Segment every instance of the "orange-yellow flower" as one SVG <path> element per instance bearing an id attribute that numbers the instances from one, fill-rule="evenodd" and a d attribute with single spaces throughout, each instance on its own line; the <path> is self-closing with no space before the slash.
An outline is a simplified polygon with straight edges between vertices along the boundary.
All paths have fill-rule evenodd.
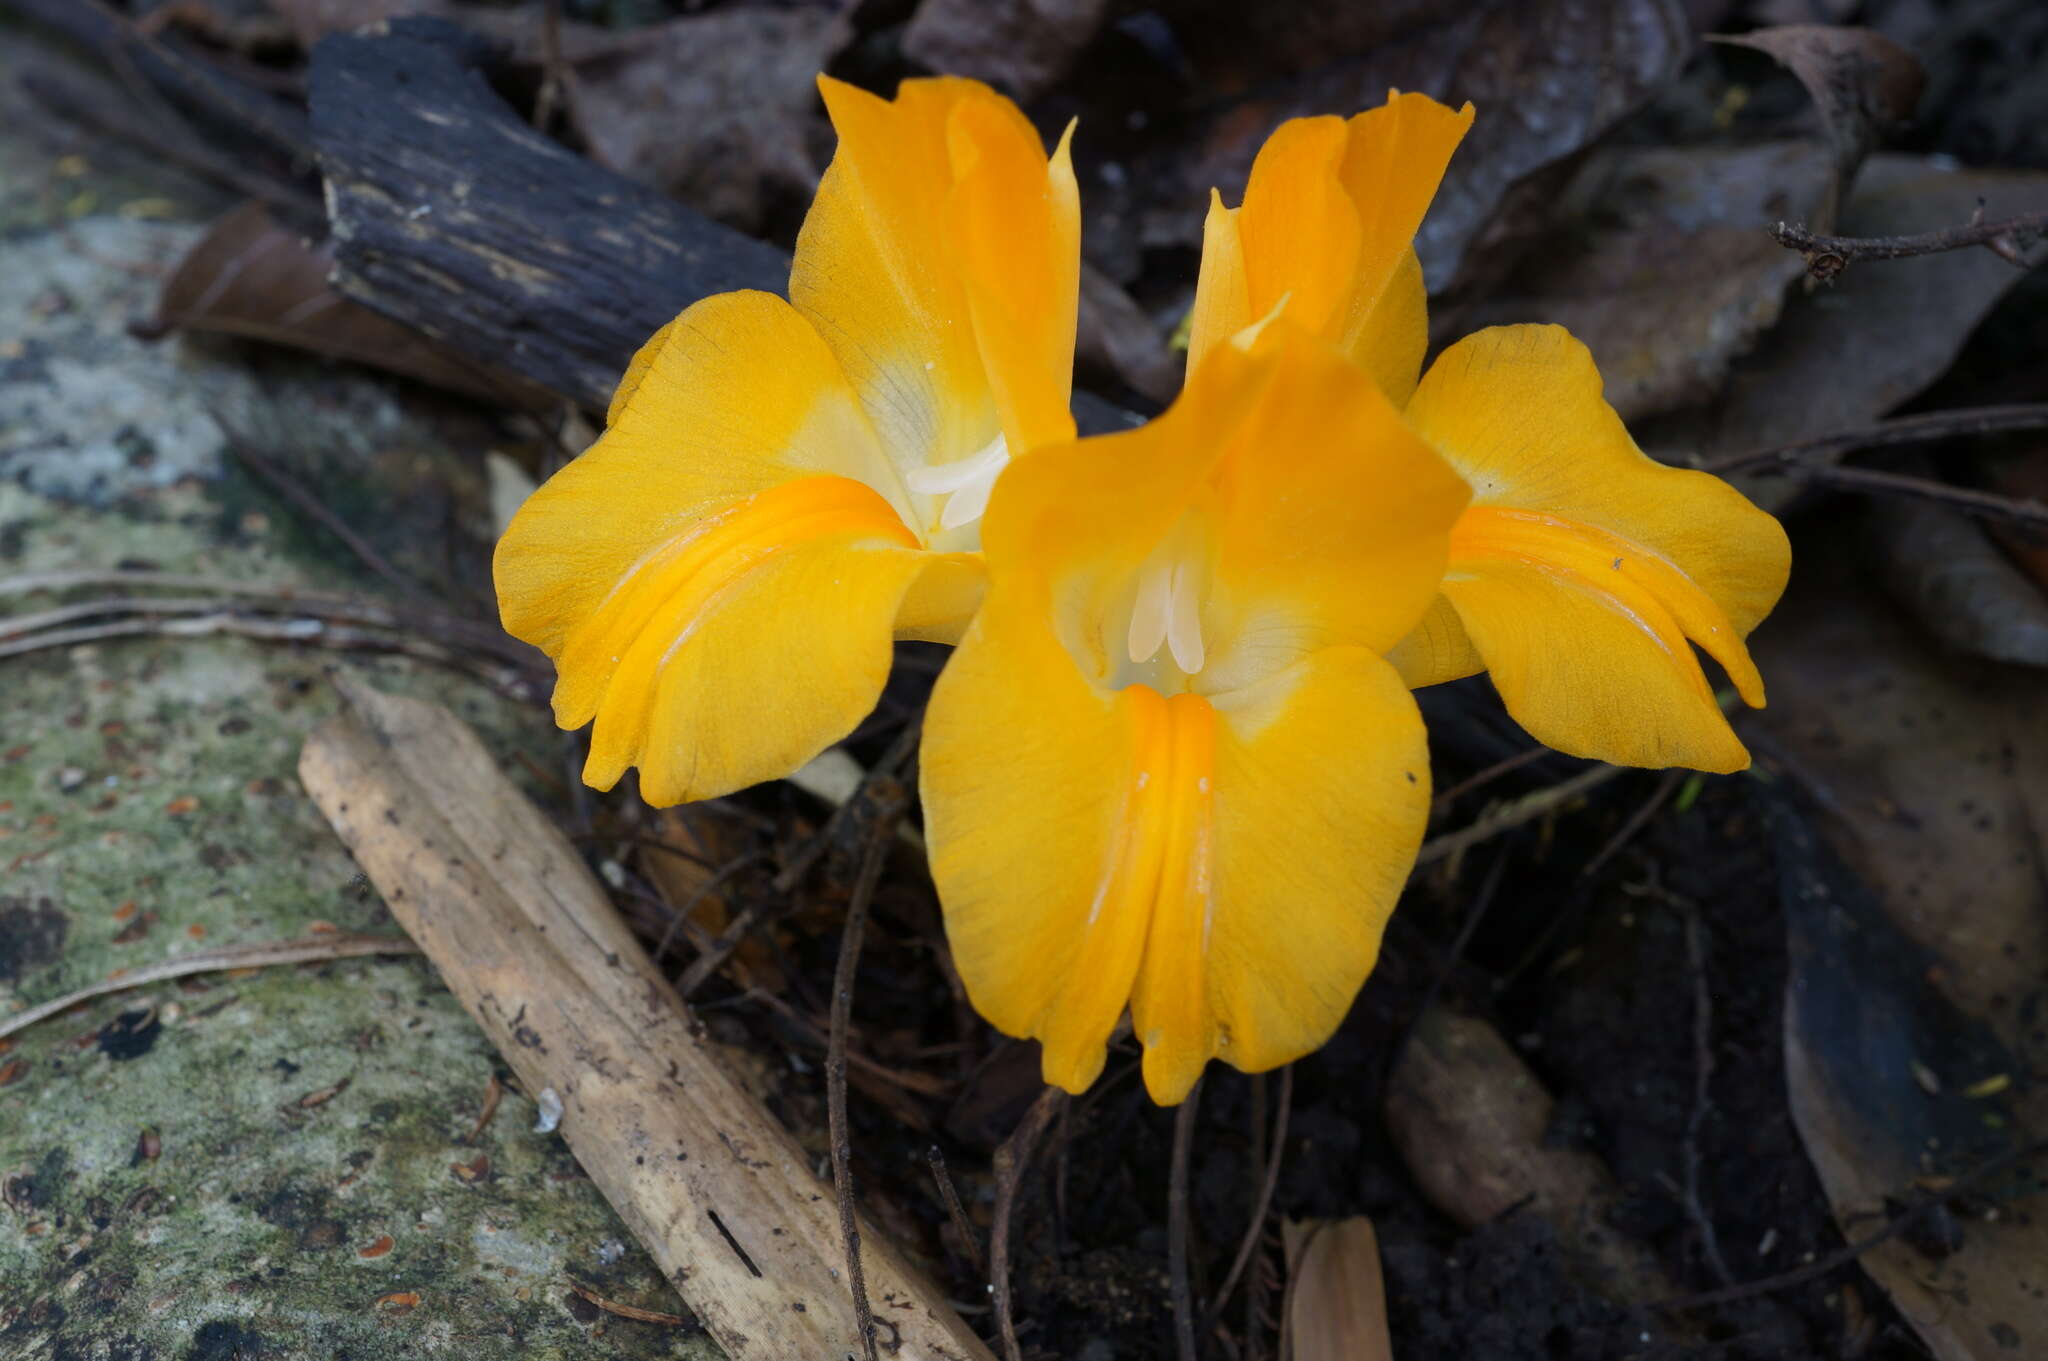
<path id="1" fill-rule="evenodd" d="M 1006 473 L 989 511 L 984 543 L 992 587 L 932 694 L 921 753 L 926 833 L 955 961 L 975 1007 L 1003 1031 L 1042 1040 L 1046 1080 L 1079 1092 L 1101 1072 L 1108 1039 L 1128 1004 L 1150 1093 L 1163 1104 L 1181 1101 L 1211 1056 L 1255 1072 L 1298 1058 L 1327 1040 L 1374 963 L 1383 926 L 1409 872 L 1426 820 L 1430 780 L 1422 721 L 1406 685 L 1382 655 L 1412 629 L 1438 587 L 1467 488 L 1343 356 L 1283 317 L 1214 346 L 1169 411 L 1138 430 L 1041 449 Z"/>
<path id="2" fill-rule="evenodd" d="M 1409 242 L 1471 116 L 1410 93 L 1348 121 L 1322 117 L 1284 123 L 1259 153 L 1240 209 L 1211 205 L 1191 337 L 1191 372 L 1217 345 L 1285 300 L 1284 315 L 1341 346 L 1401 406 L 1411 424 L 1473 487 L 1472 502 L 1451 536 L 1449 568 L 1425 621 L 1393 654 L 1406 680 L 1418 687 L 1488 670 L 1512 715 L 1537 739 L 1564 752 L 1621 763 L 1734 771 L 1749 764 L 1692 649 L 1695 644 L 1721 664 L 1745 702 L 1761 707 L 1765 690 L 1743 642 L 1785 589 L 1790 547 L 1781 526 L 1717 477 L 1660 464 L 1641 453 L 1608 403 L 1589 351 L 1558 326 L 1521 326 L 1486 329 L 1452 346 L 1422 375 L 1426 336 L 1424 287 Z"/>
<path id="3" fill-rule="evenodd" d="M 567 729 L 594 722 L 584 780 L 606 789 L 637 764 L 644 796 L 656 805 L 703 798 L 789 773 L 844 735 L 873 707 L 889 669 L 892 637 L 956 639 L 983 590 L 978 528 L 991 486 L 1012 456 L 1073 435 L 1069 404 L 1078 289 L 1078 195 L 1064 138 L 1052 157 L 1015 106 L 978 83 L 958 79 L 906 80 L 893 102 L 820 78 L 840 144 L 797 241 L 788 300 L 757 291 L 717 295 L 693 305 L 645 345 L 622 380 L 602 438 L 524 504 L 499 544 L 493 567 L 504 625 L 556 661 L 555 719 Z"/>

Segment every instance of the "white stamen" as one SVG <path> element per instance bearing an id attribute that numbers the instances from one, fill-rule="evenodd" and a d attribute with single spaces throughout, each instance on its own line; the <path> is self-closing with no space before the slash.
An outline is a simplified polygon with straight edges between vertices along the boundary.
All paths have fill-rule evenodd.
<path id="1" fill-rule="evenodd" d="M 1167 619 L 1166 641 L 1174 662 L 1182 672 L 1192 675 L 1201 672 L 1206 658 L 1200 625 L 1200 603 L 1194 565 L 1184 557 L 1173 568 Z"/>
<path id="2" fill-rule="evenodd" d="M 1167 647 L 1175 665 L 1189 676 L 1201 671 L 1206 657 L 1200 626 L 1200 591 L 1196 565 L 1188 556 L 1160 553 L 1144 566 L 1131 613 L 1127 642 L 1130 660 L 1141 664 L 1152 660 L 1163 645 Z"/>
<path id="3" fill-rule="evenodd" d="M 967 457 L 948 463 L 911 470 L 905 479 L 911 491 L 930 496 L 948 496 L 939 521 L 941 528 L 954 529 L 973 522 L 984 514 L 995 482 L 1010 460 L 1006 436 L 999 433 L 989 444 Z"/>
<path id="4" fill-rule="evenodd" d="M 1150 661 L 1167 639 L 1172 598 L 1172 569 L 1167 561 L 1154 561 L 1144 569 L 1132 610 L 1128 634 L 1128 650 L 1131 661 L 1141 664 Z"/>

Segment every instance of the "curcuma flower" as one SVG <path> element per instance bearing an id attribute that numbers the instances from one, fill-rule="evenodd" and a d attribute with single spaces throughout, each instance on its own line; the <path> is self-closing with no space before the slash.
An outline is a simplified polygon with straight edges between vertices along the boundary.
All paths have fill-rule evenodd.
<path id="1" fill-rule="evenodd" d="M 1178 1103 L 1214 1055 L 1251 1072 L 1295 1059 L 1328 1039 L 1375 960 L 1383 925 L 1408 874 L 1428 815 L 1429 772 L 1422 721 L 1406 685 L 1382 655 L 1413 628 L 1437 590 L 1467 488 L 1340 353 L 1288 323 L 1287 316 L 1214 345 L 1170 410 L 1138 430 L 1040 449 L 1005 473 L 983 535 L 992 587 L 933 692 L 925 723 L 921 774 L 928 843 L 955 961 L 975 1007 L 1003 1031 L 1042 1040 L 1045 1079 L 1076 1092 L 1099 1076 L 1111 1033 L 1128 1005 L 1153 1098 Z"/>
<path id="2" fill-rule="evenodd" d="M 1424 285 L 1408 243 L 1471 116 L 1410 93 L 1349 121 L 1314 117 L 1283 124 L 1259 153 L 1240 209 L 1211 205 L 1191 335 L 1190 372 L 1223 341 L 1285 300 L 1284 315 L 1344 348 L 1473 489 L 1472 502 L 1453 531 L 1440 596 L 1392 658 L 1413 687 L 1488 671 L 1510 712 L 1537 740 L 1567 753 L 1627 764 L 1739 771 L 1750 759 L 1719 708 L 1693 645 L 1715 658 L 1746 703 L 1761 707 L 1765 689 L 1743 641 L 1775 604 L 1789 577 L 1790 546 L 1780 525 L 1717 477 L 1663 465 L 1641 453 L 1608 403 L 1589 351 L 1558 326 L 1491 327 L 1453 345 L 1422 375 L 1426 338 Z"/>
<path id="3" fill-rule="evenodd" d="M 655 805 L 704 798 L 789 773 L 850 731 L 874 706 L 889 671 L 893 637 L 956 640 L 983 592 L 979 523 L 996 479 L 1014 455 L 1073 436 L 1069 404 L 1078 286 L 1079 201 L 1065 138 L 1052 156 L 1014 105 L 972 80 L 908 80 L 890 102 L 821 76 L 819 84 L 841 142 L 797 241 L 787 301 L 759 291 L 717 295 L 689 307 L 636 355 L 613 400 L 604 437 L 539 489 L 517 513 L 495 552 L 494 573 L 504 627 L 556 661 L 555 718 L 566 729 L 594 723 L 584 780 L 606 789 L 637 764 L 644 796 Z"/>

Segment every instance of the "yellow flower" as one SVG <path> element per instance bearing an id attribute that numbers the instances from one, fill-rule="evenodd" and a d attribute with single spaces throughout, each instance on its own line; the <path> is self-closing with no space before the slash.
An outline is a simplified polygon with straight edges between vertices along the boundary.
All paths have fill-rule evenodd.
<path id="1" fill-rule="evenodd" d="M 1179 1102 L 1213 1055 L 1249 1072 L 1272 1068 L 1320 1046 L 1341 1020 L 1376 958 L 1382 927 L 1410 870 L 1426 819 L 1430 782 L 1423 725 L 1409 690 L 1383 654 L 1415 625 L 1441 581 L 1451 529 L 1469 496 L 1462 483 L 1342 355 L 1282 318 L 1213 347 L 1171 409 L 1142 429 L 1042 449 L 1004 474 L 984 534 L 992 587 L 932 694 L 921 753 L 926 832 L 955 960 L 975 1007 L 1004 1032 L 1041 1039 L 1046 1080 L 1079 1092 L 1101 1072 L 1108 1038 L 1128 1004 L 1154 1099 Z"/>
<path id="2" fill-rule="evenodd" d="M 1451 536 L 1449 569 L 1425 621 L 1392 655 L 1408 683 L 1418 687 L 1488 670 L 1509 711 L 1537 740 L 1567 753 L 1627 764 L 1739 771 L 1750 759 L 1717 704 L 1692 643 L 1717 660 L 1748 704 L 1762 706 L 1765 690 L 1743 642 L 1781 596 L 1789 573 L 1790 546 L 1780 525 L 1717 477 L 1663 465 L 1641 453 L 1608 403 L 1589 351 L 1558 326 L 1492 327 L 1451 346 L 1417 382 L 1426 345 L 1424 288 L 1408 243 L 1471 116 L 1410 93 L 1349 121 L 1307 118 L 1282 125 L 1259 153 L 1240 209 L 1211 206 L 1191 336 L 1190 365 L 1285 298 L 1285 315 L 1342 346 L 1404 410 L 1409 422 L 1473 488 L 1472 502 Z"/>
<path id="3" fill-rule="evenodd" d="M 892 637 L 955 640 L 980 599 L 979 521 L 995 478 L 1014 455 L 1073 436 L 1069 402 L 1078 290 L 1079 202 L 1065 138 L 1051 157 L 1018 109 L 983 85 L 958 79 L 907 80 L 893 102 L 820 78 L 840 144 L 797 241 L 788 300 L 757 291 L 716 295 L 689 307 L 636 355 L 613 400 L 604 437 L 533 494 L 496 549 L 494 572 L 504 626 L 556 661 L 555 719 L 566 729 L 595 721 L 584 780 L 605 789 L 638 764 L 643 795 L 655 805 L 704 798 L 788 773 L 846 734 L 874 706 L 890 666 Z"/>

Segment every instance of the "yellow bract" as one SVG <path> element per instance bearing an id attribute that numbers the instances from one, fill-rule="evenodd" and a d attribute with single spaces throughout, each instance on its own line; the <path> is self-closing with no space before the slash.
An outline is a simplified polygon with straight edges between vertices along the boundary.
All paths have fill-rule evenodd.
<path id="1" fill-rule="evenodd" d="M 1008 101 L 970 80 L 908 81 L 894 102 L 820 79 L 842 141 L 798 240 L 788 301 L 763 293 L 722 294 L 692 306 L 641 349 L 620 384 L 603 438 L 528 499 L 500 542 L 493 567 L 505 626 L 557 662 L 556 719 L 566 728 L 594 722 L 585 780 L 606 789 L 637 764 L 644 796 L 656 805 L 708 797 L 791 772 L 847 733 L 873 706 L 889 671 L 892 638 L 957 639 L 982 594 L 978 522 L 993 483 L 1010 457 L 1073 434 L 1068 412 L 1078 288 L 1078 197 L 1064 142 L 1049 159 L 1033 128 Z"/>

